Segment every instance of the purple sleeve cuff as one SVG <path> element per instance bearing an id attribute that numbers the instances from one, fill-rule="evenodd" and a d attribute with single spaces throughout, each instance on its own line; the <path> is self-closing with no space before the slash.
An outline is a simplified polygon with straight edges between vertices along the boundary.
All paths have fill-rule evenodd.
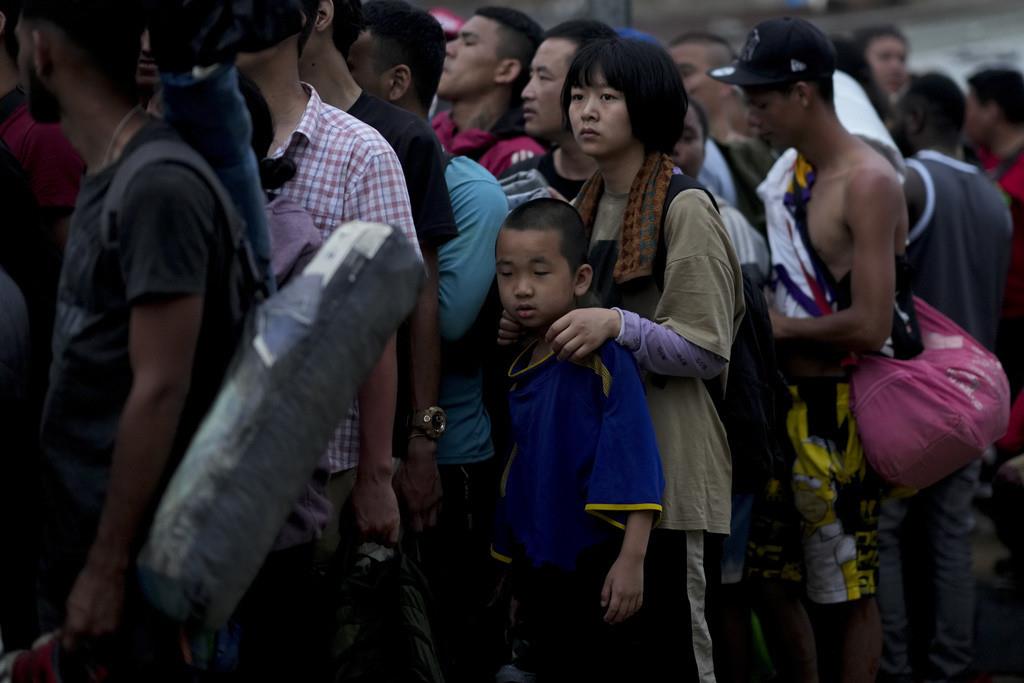
<path id="1" fill-rule="evenodd" d="M 661 375 L 705 379 L 717 377 L 725 368 L 727 360 L 694 344 L 669 328 L 655 323 L 632 312 L 614 308 L 620 314 L 621 326 L 616 342 L 631 351 L 642 369 Z"/>

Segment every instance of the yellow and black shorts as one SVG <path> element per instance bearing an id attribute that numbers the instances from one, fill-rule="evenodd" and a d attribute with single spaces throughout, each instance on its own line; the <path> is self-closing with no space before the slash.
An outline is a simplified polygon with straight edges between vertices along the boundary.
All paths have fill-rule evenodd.
<path id="1" fill-rule="evenodd" d="M 878 569 L 878 525 L 882 488 L 880 480 L 867 464 L 850 407 L 849 383 L 843 379 L 817 378 L 790 385 L 793 403 L 787 417 L 787 430 L 794 457 L 791 473 L 786 478 L 771 480 L 755 505 L 748 551 L 748 577 L 804 582 L 809 599 L 819 604 L 845 603 L 876 593 Z"/>

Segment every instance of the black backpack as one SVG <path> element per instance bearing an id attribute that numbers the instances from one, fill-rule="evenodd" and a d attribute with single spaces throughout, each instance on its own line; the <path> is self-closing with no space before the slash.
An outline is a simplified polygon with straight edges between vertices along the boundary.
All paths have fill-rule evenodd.
<path id="1" fill-rule="evenodd" d="M 743 271 L 743 295 L 746 310 L 731 348 L 727 384 L 723 393 L 719 379 L 715 378 L 704 382 L 726 431 L 733 463 L 733 491 L 739 493 L 758 493 L 770 478 L 777 477 L 787 465 L 787 456 L 778 434 L 784 434 L 784 420 L 790 404 L 790 394 L 776 361 L 773 333 L 766 299 L 748 273 Z M 663 221 L 675 196 L 686 190 L 697 189 L 705 192 L 717 210 L 717 203 L 711 193 L 690 177 L 677 174 L 671 180 L 663 208 Z M 659 290 L 663 290 L 667 251 L 662 229 L 654 264 L 654 278 Z M 665 378 L 655 377 L 655 384 L 664 383 Z"/>
<path id="2" fill-rule="evenodd" d="M 132 180 L 144 171 L 145 167 L 155 163 L 174 163 L 188 168 L 201 178 L 210 189 L 228 227 L 231 245 L 229 282 L 234 285 L 228 293 L 228 303 L 232 321 L 237 321 L 240 329 L 249 311 L 268 294 L 245 233 L 245 225 L 235 208 L 232 200 L 214 172 L 200 154 L 183 141 L 171 139 L 159 139 L 142 144 L 122 160 L 104 197 L 102 210 L 101 241 L 106 248 L 113 248 L 118 242 L 118 209 Z"/>

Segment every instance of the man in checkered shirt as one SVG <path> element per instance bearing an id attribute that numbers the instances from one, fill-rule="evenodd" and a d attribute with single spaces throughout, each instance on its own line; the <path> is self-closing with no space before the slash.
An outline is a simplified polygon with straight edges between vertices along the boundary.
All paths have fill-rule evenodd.
<path id="1" fill-rule="evenodd" d="M 378 132 L 342 111 L 324 103 L 312 87 L 299 81 L 299 52 L 313 26 L 263 52 L 238 56 L 239 69 L 258 85 L 272 112 L 276 134 L 267 156 L 287 155 L 297 165 L 297 174 L 280 192 L 306 209 L 325 238 L 340 224 L 355 220 L 385 223 L 401 231 L 419 253 L 409 197 L 402 169 L 393 149 Z M 331 478 L 355 479 L 349 498 L 361 538 L 391 545 L 398 541 L 399 507 L 393 487 L 392 432 L 396 407 L 397 365 L 395 341 L 393 337 L 378 363 L 359 390 L 357 402 L 350 407 L 328 446 Z M 284 639 L 290 643 L 313 640 L 300 635 L 311 620 L 304 611 L 317 597 L 310 594 L 314 542 L 323 530 L 310 527 L 297 546 L 272 552 L 246 599 L 259 615 L 253 619 L 242 618 L 247 637 L 241 655 L 243 669 L 267 672 Z M 292 652 L 287 661 L 301 661 L 302 655 Z M 322 487 L 306 494 L 325 495 Z M 335 524 L 338 516 L 337 508 L 331 513 Z"/>

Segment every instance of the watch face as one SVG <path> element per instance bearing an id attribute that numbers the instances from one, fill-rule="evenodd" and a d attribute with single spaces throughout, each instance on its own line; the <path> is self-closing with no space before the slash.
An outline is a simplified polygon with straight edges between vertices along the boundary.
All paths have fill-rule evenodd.
<path id="1" fill-rule="evenodd" d="M 439 434 L 445 433 L 446 425 L 446 415 L 441 411 L 437 411 L 432 414 L 431 419 L 431 428 Z"/>

